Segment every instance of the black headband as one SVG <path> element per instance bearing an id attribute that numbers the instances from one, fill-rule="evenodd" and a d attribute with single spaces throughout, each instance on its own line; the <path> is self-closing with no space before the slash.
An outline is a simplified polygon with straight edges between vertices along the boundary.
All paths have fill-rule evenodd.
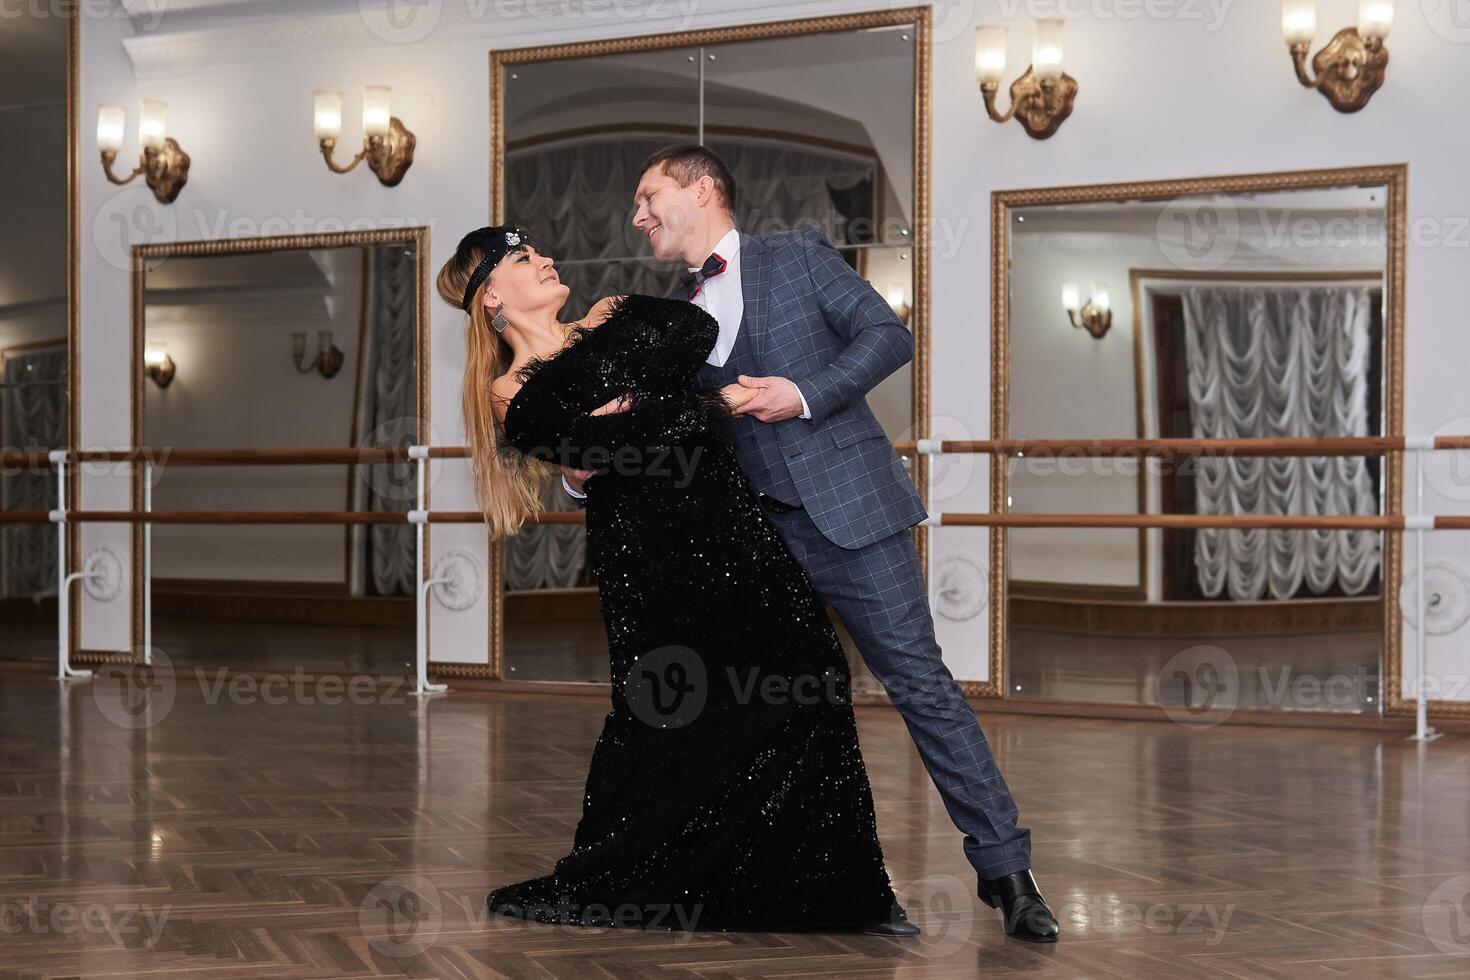
<path id="1" fill-rule="evenodd" d="M 460 243 L 459 251 L 478 245 L 484 251 L 484 256 L 469 278 L 461 305 L 463 310 L 468 313 L 476 293 L 502 258 L 510 252 L 522 249 L 531 243 L 530 236 L 514 225 L 484 227 L 468 233 Z"/>

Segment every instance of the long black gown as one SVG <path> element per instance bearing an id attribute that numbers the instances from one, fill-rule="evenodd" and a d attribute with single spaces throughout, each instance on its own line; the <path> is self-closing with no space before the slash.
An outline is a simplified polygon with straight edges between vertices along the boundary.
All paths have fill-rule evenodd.
<path id="1" fill-rule="evenodd" d="M 845 656 L 820 599 L 760 506 L 728 438 L 729 407 L 717 391 L 696 388 L 695 373 L 718 337 L 717 321 L 692 303 L 634 294 L 620 301 L 599 327 L 577 329 L 561 352 L 528 364 L 503 422 L 507 441 L 522 453 L 577 468 L 606 470 L 587 480 L 586 532 L 589 559 L 598 584 L 611 661 L 612 705 L 594 749 L 572 850 L 548 875 L 498 888 L 486 900 L 492 911 L 547 922 L 703 930 L 842 930 L 901 916 L 885 869 L 850 700 Z M 590 411 L 621 395 L 632 396 L 629 411 L 592 417 Z"/>

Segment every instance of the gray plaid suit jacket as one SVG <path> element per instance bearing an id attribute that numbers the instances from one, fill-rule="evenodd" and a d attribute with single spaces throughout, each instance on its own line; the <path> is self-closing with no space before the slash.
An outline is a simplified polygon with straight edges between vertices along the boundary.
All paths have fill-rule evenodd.
<path id="1" fill-rule="evenodd" d="M 867 392 L 913 357 L 913 338 L 878 292 L 851 268 L 820 229 L 808 228 L 758 237 L 740 234 L 740 259 L 744 309 L 741 331 L 747 331 L 761 376 L 785 376 L 797 385 L 810 407 L 811 419 L 794 418 L 774 423 L 775 441 L 741 434 L 741 452 L 758 451 L 771 468 L 783 462 L 813 523 L 833 543 L 848 550 L 863 547 L 924 520 L 927 512 L 884 431 L 864 399 Z M 779 452 L 780 461 L 765 457 Z"/>

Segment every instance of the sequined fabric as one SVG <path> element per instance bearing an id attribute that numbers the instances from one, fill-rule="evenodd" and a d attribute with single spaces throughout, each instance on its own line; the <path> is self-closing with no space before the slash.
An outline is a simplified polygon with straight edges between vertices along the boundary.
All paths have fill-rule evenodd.
<path id="1" fill-rule="evenodd" d="M 877 839 L 872 798 L 850 705 L 845 657 L 822 603 L 761 508 L 728 440 L 728 407 L 718 392 L 697 389 L 694 374 L 713 346 L 719 326 L 706 312 L 686 302 L 634 294 L 619 303 L 600 327 L 579 331 L 557 355 L 528 364 L 505 419 L 507 441 L 522 452 L 584 468 L 604 468 L 587 482 L 587 541 L 607 632 L 612 683 L 611 707 L 594 748 L 572 850 L 546 875 L 499 888 L 488 898 L 492 910 L 545 922 L 704 930 L 845 929 L 888 919 L 896 904 Z M 628 412 L 591 417 L 590 411 L 623 394 L 632 397 Z"/>

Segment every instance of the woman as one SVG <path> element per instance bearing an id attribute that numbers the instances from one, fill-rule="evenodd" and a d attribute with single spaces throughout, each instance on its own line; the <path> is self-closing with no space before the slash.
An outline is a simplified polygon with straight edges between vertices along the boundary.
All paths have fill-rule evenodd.
<path id="1" fill-rule="evenodd" d="M 555 318 L 570 292 L 523 231 L 504 225 L 468 233 L 437 277 L 439 295 L 470 313 L 463 401 L 478 500 L 493 536 L 510 534 L 539 511 L 539 483 L 553 463 L 587 472 L 586 541 L 608 635 L 613 702 L 594 749 L 573 847 L 550 874 L 500 888 L 486 899 L 491 911 L 548 922 L 714 930 L 859 929 L 885 935 L 915 935 L 892 891 L 876 835 L 873 805 L 850 704 L 845 656 L 819 598 L 760 507 L 722 428 L 732 406 L 749 395 L 736 384 L 723 392 L 696 389 L 694 376 L 719 334 L 716 320 L 691 303 L 640 295 L 603 299 L 583 320 L 564 325 Z"/>

